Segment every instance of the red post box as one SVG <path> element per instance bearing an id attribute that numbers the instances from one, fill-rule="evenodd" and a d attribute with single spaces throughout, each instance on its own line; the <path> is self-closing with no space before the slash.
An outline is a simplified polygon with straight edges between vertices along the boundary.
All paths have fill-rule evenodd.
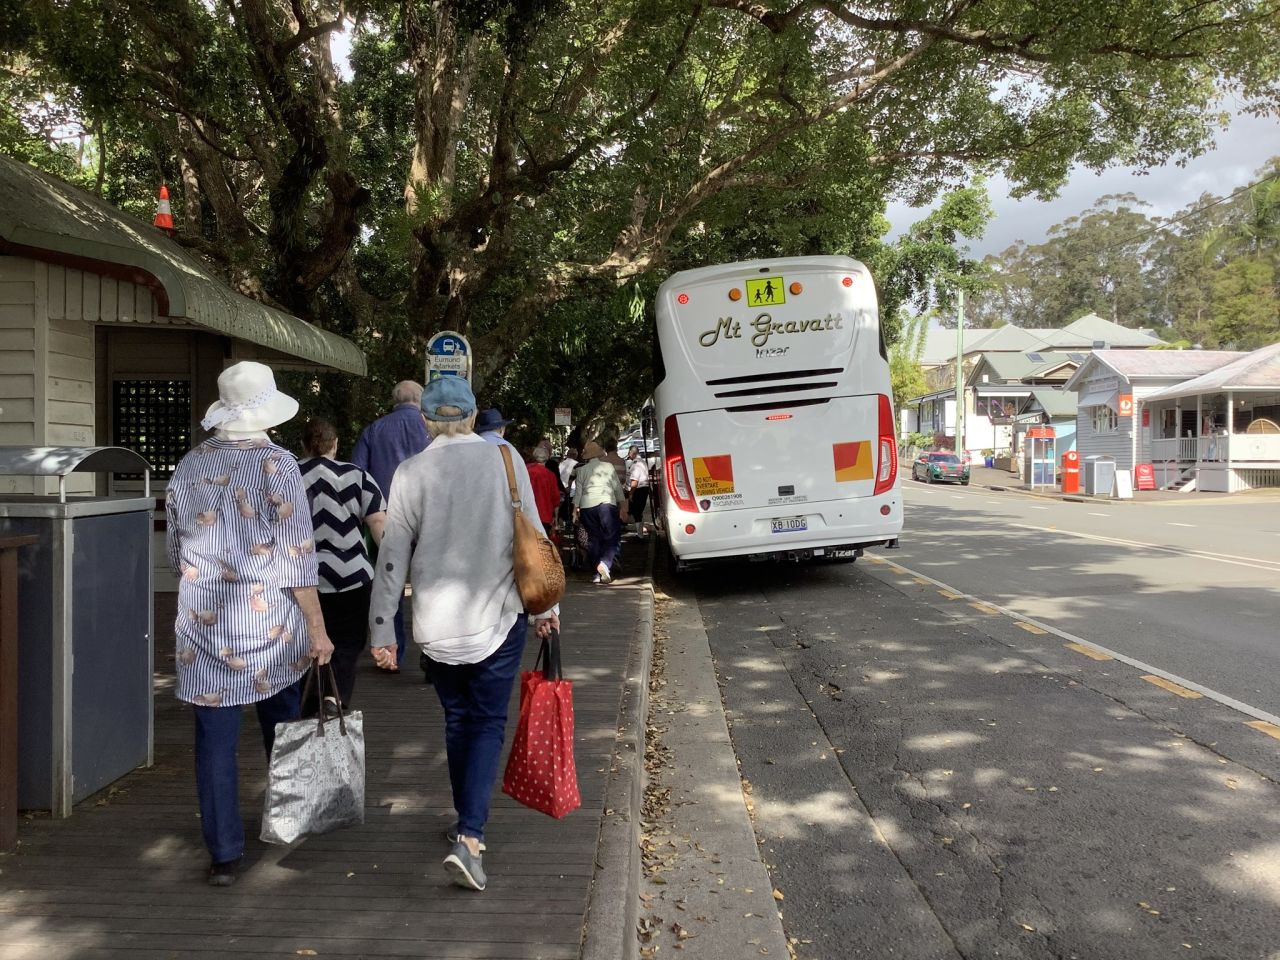
<path id="1" fill-rule="evenodd" d="M 1078 493 L 1080 489 L 1080 478 L 1079 455 L 1077 451 L 1071 450 L 1064 453 L 1061 458 L 1062 466 L 1062 493 Z"/>

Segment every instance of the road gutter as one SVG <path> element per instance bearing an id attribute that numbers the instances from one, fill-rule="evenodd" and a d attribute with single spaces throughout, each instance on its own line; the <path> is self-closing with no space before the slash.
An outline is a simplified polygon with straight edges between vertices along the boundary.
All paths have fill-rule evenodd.
<path id="1" fill-rule="evenodd" d="M 639 957 L 637 935 L 641 873 L 640 836 L 644 781 L 643 764 L 646 719 L 649 707 L 649 674 L 653 648 L 655 596 L 652 578 L 656 535 L 650 537 L 639 612 L 629 649 L 619 708 L 617 733 L 607 781 L 593 877 L 584 920 L 581 960 L 635 960 Z"/>

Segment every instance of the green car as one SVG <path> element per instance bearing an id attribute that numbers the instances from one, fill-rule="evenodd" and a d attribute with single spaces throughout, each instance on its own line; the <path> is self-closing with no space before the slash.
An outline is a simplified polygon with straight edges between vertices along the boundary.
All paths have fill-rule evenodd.
<path id="1" fill-rule="evenodd" d="M 927 483 L 940 482 L 957 482 L 963 485 L 968 485 L 970 481 L 970 467 L 955 454 L 943 451 L 926 453 L 915 460 L 912 469 L 912 477 L 916 480 L 921 480 Z"/>

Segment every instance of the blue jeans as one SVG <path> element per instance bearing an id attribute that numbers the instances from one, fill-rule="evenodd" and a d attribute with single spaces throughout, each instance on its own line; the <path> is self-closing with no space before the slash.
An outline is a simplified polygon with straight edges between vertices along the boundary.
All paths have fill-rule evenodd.
<path id="1" fill-rule="evenodd" d="M 393 619 L 393 626 L 396 639 L 396 649 L 397 653 L 396 662 L 397 666 L 402 663 L 406 646 L 406 636 L 404 618 L 403 598 Z"/>
<path id="2" fill-rule="evenodd" d="M 616 504 L 608 503 L 580 510 L 580 520 L 586 529 L 588 536 L 588 566 L 593 572 L 598 564 L 602 562 L 611 570 L 614 565 L 620 544 L 621 528 L 619 511 Z"/>
<path id="3" fill-rule="evenodd" d="M 447 759 L 459 834 L 482 840 L 490 808 L 490 797 L 496 777 L 504 739 L 508 706 L 514 682 L 519 671 L 525 643 L 528 617 L 522 612 L 499 648 L 487 658 L 475 664 L 447 664 L 431 661 L 434 686 L 445 714 Z"/>
<path id="4" fill-rule="evenodd" d="M 243 854 L 245 843 L 244 827 L 240 812 L 237 753 L 242 707 L 217 707 L 195 706 L 195 755 L 197 787 L 204 840 L 213 861 L 218 863 L 236 860 Z M 255 705 L 265 749 L 269 758 L 274 739 L 276 723 L 296 720 L 299 715 L 301 690 L 297 682 Z"/>

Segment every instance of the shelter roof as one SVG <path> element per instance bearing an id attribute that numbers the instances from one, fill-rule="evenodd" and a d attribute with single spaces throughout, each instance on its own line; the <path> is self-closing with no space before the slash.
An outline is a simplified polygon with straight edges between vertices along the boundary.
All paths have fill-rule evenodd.
<path id="1" fill-rule="evenodd" d="M 318 328 L 297 317 L 241 295 L 215 276 L 199 258 L 154 228 L 75 187 L 7 157 L 0 157 L 0 253 L 53 262 L 146 285 L 154 292 L 159 316 L 186 322 L 301 359 L 309 364 L 364 375 L 367 366 L 363 352 L 349 340 Z"/>

